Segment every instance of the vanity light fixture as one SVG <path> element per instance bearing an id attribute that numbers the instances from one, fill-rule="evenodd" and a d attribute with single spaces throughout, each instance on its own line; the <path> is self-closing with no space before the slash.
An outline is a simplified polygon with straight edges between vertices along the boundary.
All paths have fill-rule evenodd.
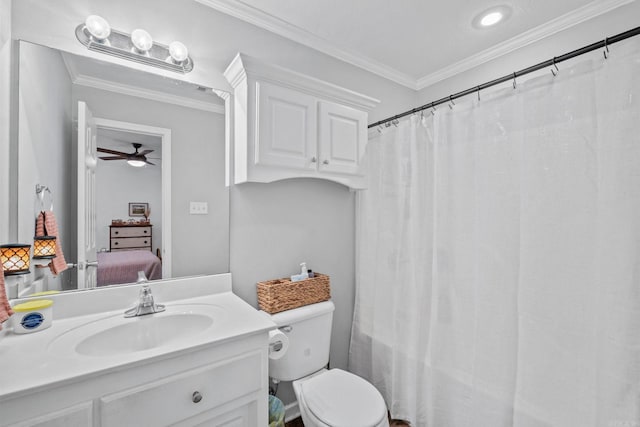
<path id="1" fill-rule="evenodd" d="M 142 29 L 135 29 L 130 35 L 124 32 L 113 29 L 105 19 L 96 15 L 90 15 L 85 22 L 76 27 L 76 37 L 86 47 L 91 50 L 144 64 L 158 67 L 163 69 L 185 74 L 193 70 L 194 64 L 185 45 L 177 40 L 167 46 L 154 41 L 149 33 Z"/>
<path id="2" fill-rule="evenodd" d="M 0 245 L 0 261 L 2 264 L 3 271 L 5 276 L 26 274 L 30 273 L 29 269 L 30 265 L 30 251 L 31 245 L 16 243 L 14 244 Z"/>
<path id="3" fill-rule="evenodd" d="M 34 248 L 33 259 L 51 259 L 56 257 L 56 236 L 35 236 L 34 239 Z"/>

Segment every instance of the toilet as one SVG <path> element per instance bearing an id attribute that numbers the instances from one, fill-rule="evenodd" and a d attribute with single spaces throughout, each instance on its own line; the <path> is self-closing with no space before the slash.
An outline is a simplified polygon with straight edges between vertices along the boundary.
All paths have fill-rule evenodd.
<path id="1" fill-rule="evenodd" d="M 293 381 L 294 390 L 305 427 L 388 427 L 387 410 L 383 397 L 373 385 L 360 377 L 340 369 L 326 369 L 329 359 L 330 342 L 333 314 L 335 307 L 331 300 L 273 314 L 271 318 L 282 332 L 286 334 L 289 341 L 289 347 L 280 359 L 269 359 L 269 375 L 272 379 L 282 381 Z"/>

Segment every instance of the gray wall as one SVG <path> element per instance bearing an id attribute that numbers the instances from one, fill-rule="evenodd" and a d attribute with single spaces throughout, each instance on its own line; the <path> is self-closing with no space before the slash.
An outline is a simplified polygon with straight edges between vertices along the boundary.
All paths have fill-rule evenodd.
<path id="1" fill-rule="evenodd" d="M 331 366 L 346 369 L 353 311 L 355 274 L 355 232 L 354 228 L 355 208 L 355 194 L 340 184 L 314 179 L 293 179 L 267 184 L 248 183 L 234 186 L 231 195 L 231 270 L 233 274 L 233 291 L 252 305 L 257 306 L 256 283 L 265 280 L 284 277 L 299 273 L 299 263 L 305 261 L 309 269 L 330 275 L 332 298 L 336 306 L 334 318 L 330 358 Z M 277 393 L 286 404 L 295 400 L 289 384 L 282 384 Z"/>
<path id="2" fill-rule="evenodd" d="M 228 250 L 229 232 L 229 189 L 224 187 L 224 115 L 173 105 L 82 86 L 74 85 L 73 92 L 74 117 L 76 113 L 78 100 L 85 101 L 95 117 L 141 124 L 171 129 L 172 183 L 171 195 L 172 201 L 172 273 L 174 277 L 229 272 L 229 254 Z M 209 215 L 189 215 L 189 201 L 204 201 L 209 203 Z"/>
<path id="3" fill-rule="evenodd" d="M 18 222 L 18 239 L 22 243 L 33 243 L 33 237 L 35 233 L 34 220 L 41 207 L 36 201 L 35 187 L 38 183 L 47 186 L 53 194 L 54 212 L 58 221 L 59 238 L 64 251 L 75 236 L 71 201 L 74 197 L 72 190 L 72 163 L 70 143 L 72 136 L 71 95 L 71 82 L 60 54 L 53 50 L 30 44 L 20 44 L 19 125 L 18 174 L 20 183 L 19 188 L 24 190 L 19 193 Z M 49 286 L 53 289 L 67 289 L 71 282 L 72 271 L 66 271 L 56 277 L 48 275 Z M 50 208 L 50 199 L 47 194 L 44 200 L 46 210 Z M 65 256 L 73 258 L 73 252 L 65 251 Z"/>

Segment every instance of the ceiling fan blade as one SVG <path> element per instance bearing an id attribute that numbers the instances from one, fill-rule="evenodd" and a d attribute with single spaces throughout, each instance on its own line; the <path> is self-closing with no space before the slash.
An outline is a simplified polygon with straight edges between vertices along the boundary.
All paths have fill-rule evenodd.
<path id="1" fill-rule="evenodd" d="M 110 156 L 108 157 L 99 157 L 100 159 L 105 160 L 126 160 L 126 158 L 121 156 Z"/>
<path id="2" fill-rule="evenodd" d="M 142 155 L 143 155 L 143 156 L 150 153 L 154 151 L 155 150 L 148 150 L 148 149 L 143 151 L 137 154 Z"/>
<path id="3" fill-rule="evenodd" d="M 146 163 L 150 165 L 156 165 L 154 163 L 150 162 L 147 160 L 145 160 Z"/>
<path id="4" fill-rule="evenodd" d="M 130 154 L 114 150 L 103 148 L 98 147 L 97 150 L 99 152 L 118 155 L 124 156 L 128 156 Z"/>

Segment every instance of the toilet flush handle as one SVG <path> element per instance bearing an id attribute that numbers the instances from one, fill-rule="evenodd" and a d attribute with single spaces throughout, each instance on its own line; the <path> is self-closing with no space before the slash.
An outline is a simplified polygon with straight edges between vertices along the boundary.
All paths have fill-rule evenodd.
<path id="1" fill-rule="evenodd" d="M 292 331 L 293 327 L 289 325 L 284 325 L 286 326 L 279 327 L 278 329 L 286 333 L 288 333 Z"/>

